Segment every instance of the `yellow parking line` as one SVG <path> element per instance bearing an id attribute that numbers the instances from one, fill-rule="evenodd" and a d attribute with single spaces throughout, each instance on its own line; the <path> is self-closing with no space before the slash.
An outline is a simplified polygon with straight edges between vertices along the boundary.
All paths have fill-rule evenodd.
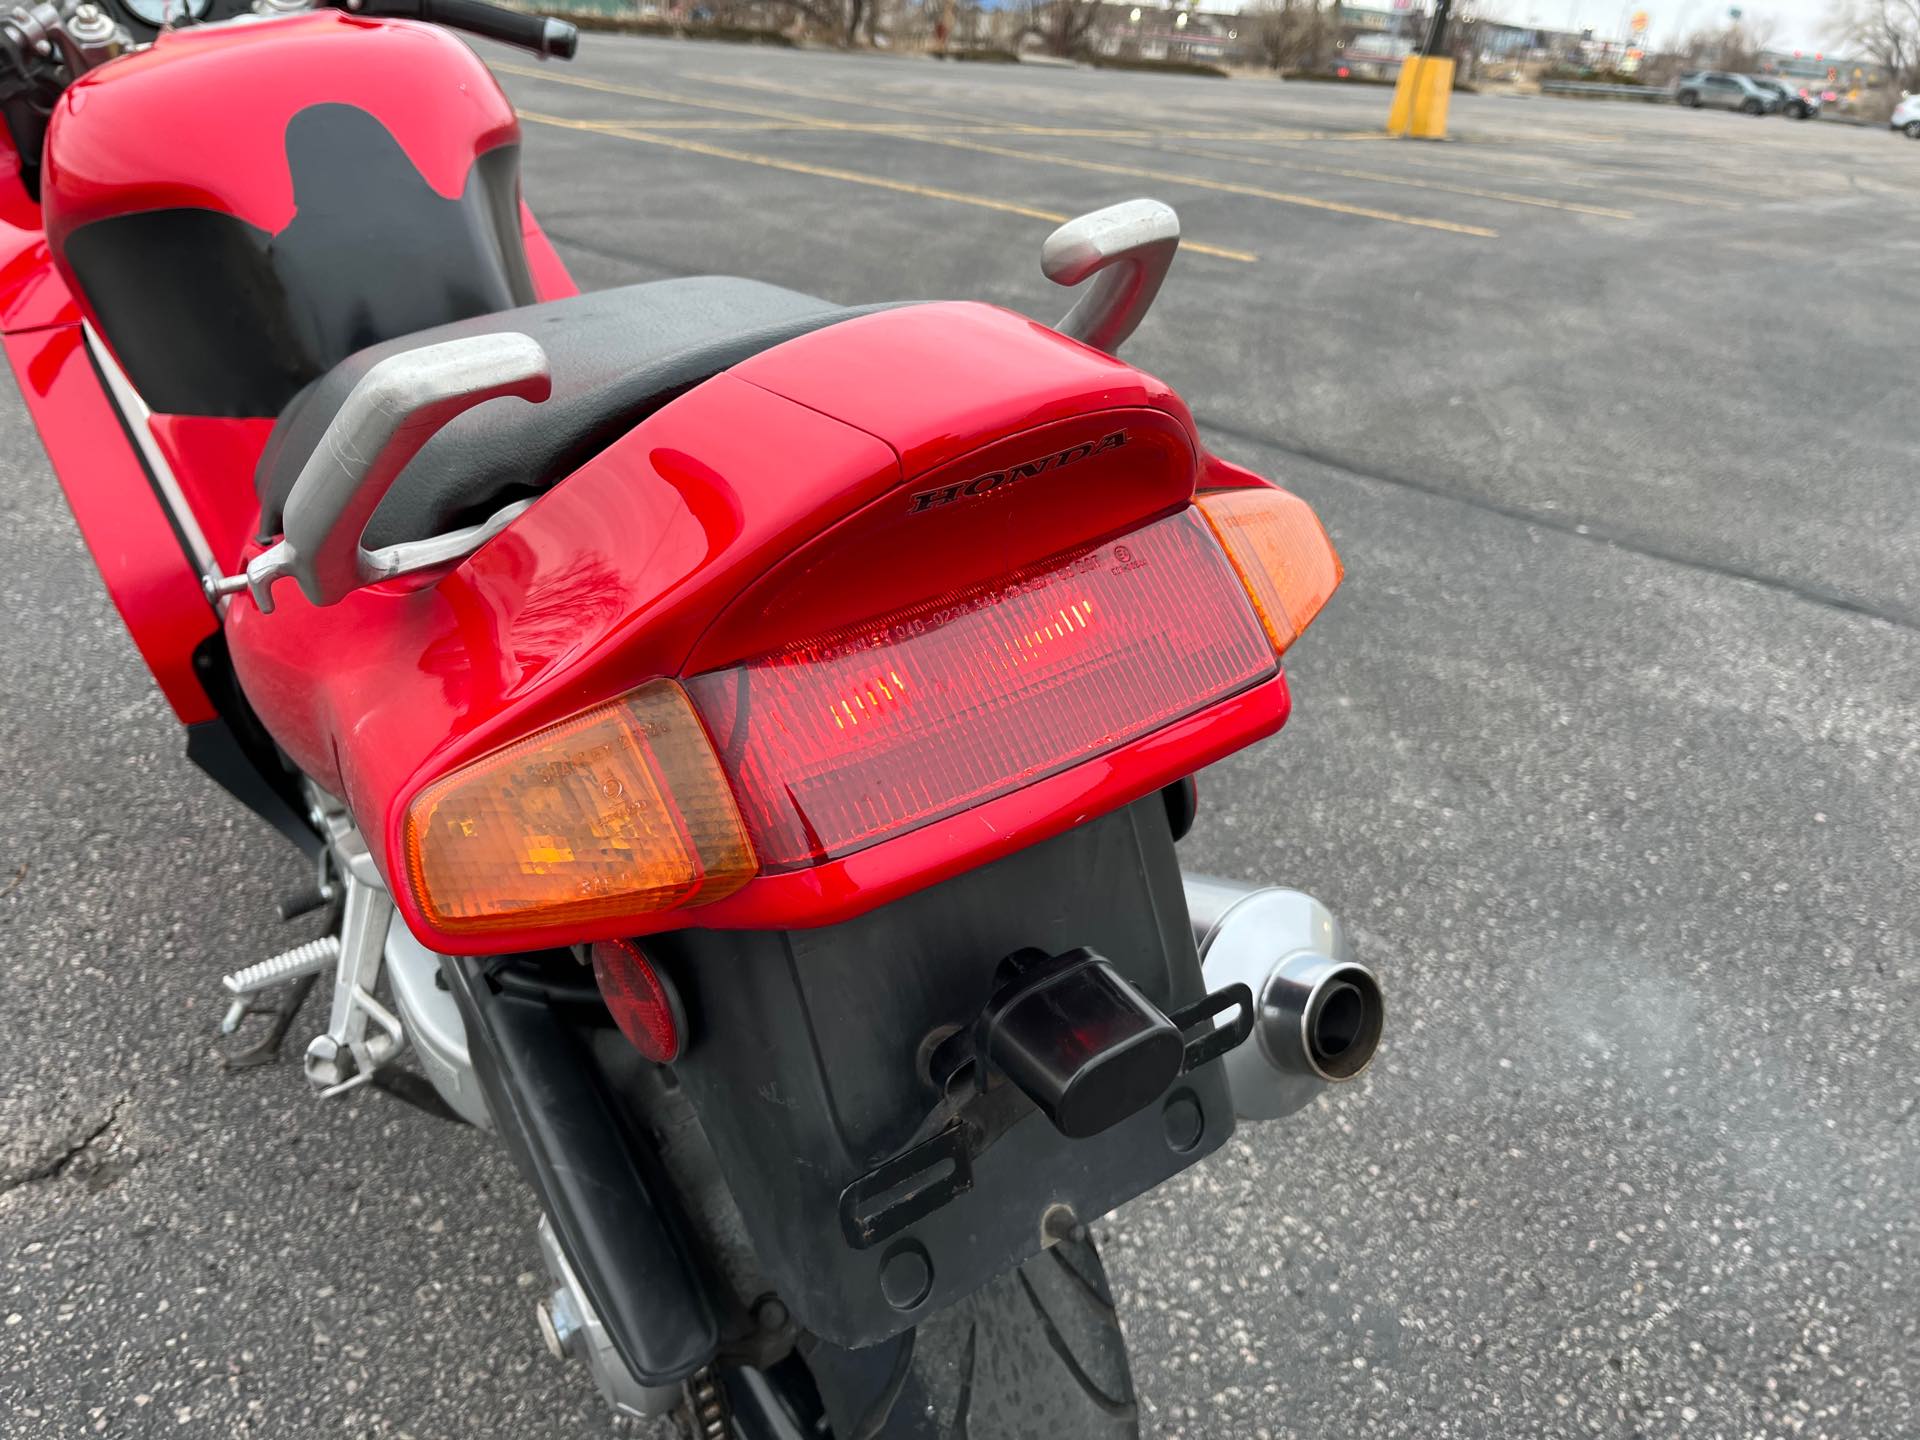
<path id="1" fill-rule="evenodd" d="M 494 60 L 491 67 L 497 71 L 572 87 L 696 108 L 779 121 L 797 122 L 809 128 L 839 131 L 857 131 L 865 128 L 852 122 L 836 121 L 789 111 L 731 102 L 706 100 L 673 92 L 600 80 L 580 75 L 566 75 Z M 625 123 L 648 124 L 648 120 L 636 117 Z"/>
<path id="2" fill-rule="evenodd" d="M 1692 206 L 1725 210 L 1739 210 L 1745 208 L 1737 202 L 1697 195 L 1692 195 L 1651 187 L 1555 173 L 1549 176 L 1517 175 L 1508 177 L 1520 179 L 1524 183 L 1540 183 L 1582 189 L 1596 189 L 1616 194 Z M 1402 154 L 1399 162 L 1438 173 L 1454 175 L 1463 173 L 1460 167 L 1447 163 L 1436 163 L 1429 157 L 1416 158 Z"/>
<path id="3" fill-rule="evenodd" d="M 1608 145 L 1622 143 L 1626 138 L 1625 134 L 1586 133 L 1570 133 L 1526 130 L 1510 132 L 1467 133 L 1459 137 L 1464 143 L 1493 144 L 1498 145 L 1532 143 L 1547 143 L 1577 145 Z"/>
<path id="4" fill-rule="evenodd" d="M 770 81 L 721 76 L 705 73 L 695 73 L 686 78 L 713 85 L 751 89 L 793 97 L 824 100 L 834 103 L 971 123 L 980 123 L 982 117 L 976 114 L 882 100 L 866 96 L 856 98 L 834 93 L 780 85 Z M 1022 130 L 1026 128 L 1022 122 L 1004 121 L 998 126 L 1003 130 Z"/>
<path id="5" fill-rule="evenodd" d="M 670 136 L 645 133 L 642 122 L 629 123 L 585 121 L 548 116 L 522 110 L 521 119 L 534 123 L 595 133 L 626 140 L 815 177 L 825 178 L 1057 223 L 1072 218 L 1065 214 L 986 196 L 931 187 L 881 176 L 743 152 Z M 1184 241 L 1181 249 L 1212 257 L 1244 263 L 1257 263 L 1259 257 L 1251 252 Z"/>
<path id="6" fill-rule="evenodd" d="M 565 75 L 505 60 L 494 60 L 493 69 L 504 75 L 524 75 L 528 80 L 570 85 L 579 90 L 591 90 L 696 109 L 715 109 L 731 115 L 749 115 L 823 131 L 870 133 L 877 128 L 864 121 L 843 121 L 820 115 L 806 115 L 794 109 L 770 109 L 730 100 L 709 100 L 672 90 L 654 90 L 643 84 L 621 84 L 614 81 L 598 81 L 587 75 Z M 1109 129 L 1075 129 L 1015 123 L 991 123 L 971 114 L 969 120 L 984 125 L 986 134 L 1034 134 L 1038 136 L 1078 136 L 1082 138 L 1111 138 L 1119 133 L 1145 140 L 1159 136 L 1189 140 L 1307 140 L 1341 138 L 1381 140 L 1387 136 L 1371 132 L 1305 131 L 1218 131 L 1153 131 L 1149 129 L 1116 132 Z M 790 87 L 787 91 L 801 98 L 822 98 Z M 842 104 L 869 104 L 863 100 L 843 100 Z M 880 109 L 903 109 L 876 101 Z M 928 111 L 939 118 L 953 111 Z"/>
<path id="7" fill-rule="evenodd" d="M 1159 181 L 1268 200 L 1273 202 L 1481 238 L 1497 238 L 1499 233 L 1491 228 L 1414 215 L 1180 173 L 1030 152 L 976 142 L 935 136 L 914 137 L 933 144 L 1037 163 L 1052 164 L 1091 171 Z"/>
<path id="8" fill-rule="evenodd" d="M 1174 173 L 1011 149 L 932 134 L 906 134 L 898 138 L 1021 160 L 1186 185 L 1325 211 L 1482 238 L 1497 238 L 1498 232 L 1489 228 L 1320 199 L 1301 195 Z M 643 87 L 622 85 L 581 76 L 566 76 L 496 61 L 493 66 L 501 71 L 571 86 L 647 99 L 673 101 L 695 107 L 755 115 L 778 120 L 811 120 L 815 118 L 787 112 L 684 97 Z M 816 120 L 817 128 L 839 132 L 858 129 L 846 122 Z M 1185 248 L 1208 254 L 1213 248 L 1187 243 Z M 619 122 L 644 128 L 646 120 Z M 752 157 L 755 163 L 774 164 L 765 157 Z M 773 168 L 792 168 L 793 162 L 783 162 Z M 1248 252 L 1235 252 L 1222 258 L 1235 258 Z M 577 128 L 596 129 L 596 121 Z M 656 143 L 668 143 L 663 136 Z"/>
<path id="9" fill-rule="evenodd" d="M 1267 127 L 1247 130 L 1201 129 L 1178 130 L 1099 127 L 1070 129 L 1012 121 L 987 122 L 978 114 L 880 99 L 864 94 L 857 97 L 829 90 L 785 85 L 763 79 L 695 73 L 686 78 L 715 86 L 741 88 L 830 103 L 961 122 L 1026 135 L 1072 136 L 1091 138 L 1171 138 L 1256 141 L 1262 140 L 1377 139 L 1389 138 L 1382 133 Z"/>
<path id="10" fill-rule="evenodd" d="M 1631 211 L 1477 187 L 1369 171 L 1205 150 L 1177 145 L 1165 145 L 1158 148 L 1186 155 L 1261 166 L 1294 169 L 1313 173 L 1459 194 L 1507 203 L 1554 209 L 1614 219 L 1630 220 L 1636 217 Z"/>
<path id="11" fill-rule="evenodd" d="M 1025 127 L 1016 133 L 1004 125 L 947 125 L 870 122 L 825 122 L 815 119 L 697 119 L 633 118 L 620 123 L 642 124 L 654 129 L 681 131 L 719 131 L 749 133 L 799 132 L 828 129 L 835 133 L 914 137 L 927 134 L 1019 137 L 1131 140 L 1155 140 L 1169 136 L 1224 141 L 1245 140 L 1250 137 L 1232 132 L 1164 132 L 1148 130 L 1117 131 L 1075 128 Z M 1251 138 L 1266 139 L 1265 133 Z"/>
<path id="12" fill-rule="evenodd" d="M 1525 167 L 1535 172 L 1546 170 L 1549 174 L 1538 176 L 1541 182 L 1581 185 L 1641 194 L 1654 198 L 1691 203 L 1713 208 L 1745 209 L 1745 205 L 1718 196 L 1698 195 L 1678 195 L 1668 190 L 1624 183 L 1624 174 L 1600 167 L 1590 173 L 1598 178 L 1571 178 L 1563 172 L 1570 163 L 1593 167 L 1600 162 L 1583 158 L 1577 161 L 1518 150 L 1491 150 L 1483 157 Z M 1675 184 L 1705 185 L 1737 195 L 1778 198 L 1776 193 L 1703 176 L 1672 177 Z M 1435 159 L 1444 160 L 1465 152 L 1444 152 L 1431 147 L 1418 163 L 1431 165 Z M 1650 174 L 1645 177 L 1664 180 L 1671 177 Z"/>
<path id="13" fill-rule="evenodd" d="M 677 92 L 615 82 L 496 61 L 492 65 L 496 71 L 547 82 L 667 104 L 757 118 L 801 128 L 846 133 L 894 133 L 922 127 L 885 126 L 869 121 L 844 120 L 734 101 L 709 99 Z M 986 123 L 979 126 L 980 133 L 1099 138 L 1112 136 L 1111 130 Z M 1195 133 L 1200 139 L 1245 139 L 1243 132 L 1209 130 Z M 1126 132 L 1142 139 L 1169 133 L 1148 129 Z M 629 117 L 631 123 L 654 125 L 651 117 Z"/>

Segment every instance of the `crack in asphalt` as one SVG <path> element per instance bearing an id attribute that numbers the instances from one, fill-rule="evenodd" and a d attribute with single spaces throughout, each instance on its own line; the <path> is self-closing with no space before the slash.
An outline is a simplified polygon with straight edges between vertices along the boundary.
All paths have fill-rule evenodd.
<path id="1" fill-rule="evenodd" d="M 131 1098 L 133 1092 L 128 1088 L 109 1103 L 104 1116 L 50 1154 L 37 1161 L 0 1174 L 0 1196 L 30 1184 L 57 1178 L 113 1128 L 123 1107 Z"/>
<path id="2" fill-rule="evenodd" d="M 1457 492 L 1440 485 L 1369 466 L 1308 446 L 1289 443 L 1196 413 L 1195 422 L 1201 429 L 1265 448 L 1363 480 L 1391 486 L 1692 570 L 1748 583 L 1813 605 L 1882 622 L 1910 632 L 1920 632 L 1920 612 L 1877 606 L 1831 589 L 1753 571 L 1651 543 L 1633 532 L 1590 520 L 1583 520 Z"/>

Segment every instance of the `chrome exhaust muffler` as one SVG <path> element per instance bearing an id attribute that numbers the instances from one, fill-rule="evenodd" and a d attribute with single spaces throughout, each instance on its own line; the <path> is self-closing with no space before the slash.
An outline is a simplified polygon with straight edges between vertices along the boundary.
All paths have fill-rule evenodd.
<path id="1" fill-rule="evenodd" d="M 1237 1116 L 1244 1120 L 1267 1120 L 1290 1114 L 1307 1104 L 1324 1086 L 1353 1079 L 1368 1067 L 1378 1047 L 1384 1023 L 1384 1000 L 1379 982 L 1369 969 L 1353 960 L 1339 922 L 1321 902 L 1302 892 L 1183 874 L 1183 886 L 1206 984 L 1210 992 L 1241 981 L 1252 990 L 1256 1010 L 1252 1035 L 1223 1058 Z"/>

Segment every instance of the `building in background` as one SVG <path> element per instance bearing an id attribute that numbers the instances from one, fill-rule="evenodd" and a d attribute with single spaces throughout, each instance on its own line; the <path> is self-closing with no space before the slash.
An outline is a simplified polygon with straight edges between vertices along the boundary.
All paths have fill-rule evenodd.
<path id="1" fill-rule="evenodd" d="M 1767 50 L 1760 55 L 1760 72 L 1792 80 L 1802 86 L 1839 97 L 1851 96 L 1856 99 L 1865 94 L 1888 89 L 1894 79 L 1885 66 L 1871 60 L 1822 52 Z"/>

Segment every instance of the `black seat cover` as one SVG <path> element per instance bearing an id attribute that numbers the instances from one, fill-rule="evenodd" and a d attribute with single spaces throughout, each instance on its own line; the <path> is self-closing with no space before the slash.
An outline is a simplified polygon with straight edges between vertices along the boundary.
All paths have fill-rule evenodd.
<path id="1" fill-rule="evenodd" d="M 256 470 L 263 541 L 280 532 L 283 508 L 296 478 L 346 396 L 376 362 L 406 349 L 479 334 L 521 331 L 545 347 L 552 370 L 552 397 L 538 405 L 512 398 L 489 401 L 457 417 L 428 442 L 395 482 L 368 525 L 363 542 L 369 549 L 427 537 L 483 519 L 504 503 L 544 491 L 666 402 L 719 372 L 782 341 L 883 306 L 853 309 L 765 283 L 729 277 L 700 277 L 645 283 L 517 308 L 426 329 L 355 352 L 298 393 L 279 415 Z"/>

